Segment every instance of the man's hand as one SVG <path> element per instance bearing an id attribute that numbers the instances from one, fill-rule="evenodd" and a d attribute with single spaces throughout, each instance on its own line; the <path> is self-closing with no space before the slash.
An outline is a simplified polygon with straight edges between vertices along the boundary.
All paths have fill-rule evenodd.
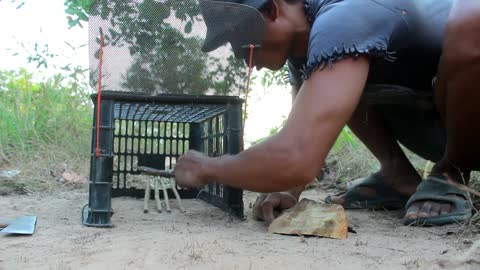
<path id="1" fill-rule="evenodd" d="M 269 225 L 274 219 L 280 215 L 282 211 L 290 208 L 296 205 L 298 201 L 298 196 L 294 196 L 289 192 L 279 192 L 281 193 L 276 193 L 262 194 L 258 197 L 253 207 L 253 217 L 257 220 L 265 221 Z"/>
<path id="2" fill-rule="evenodd" d="M 188 188 L 200 188 L 204 186 L 209 183 L 208 175 L 206 171 L 207 164 L 210 158 L 202 153 L 195 151 L 191 150 L 184 155 L 179 158 L 175 166 L 175 176 L 177 184 L 181 187 Z"/>

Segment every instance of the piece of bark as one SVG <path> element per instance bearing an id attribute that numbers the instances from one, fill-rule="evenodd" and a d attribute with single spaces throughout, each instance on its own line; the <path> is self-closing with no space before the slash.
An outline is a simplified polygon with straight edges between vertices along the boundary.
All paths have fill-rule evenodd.
<path id="1" fill-rule="evenodd" d="M 73 172 L 65 171 L 67 172 L 62 173 L 62 177 L 61 181 L 62 183 L 71 184 L 85 184 L 87 183 L 87 179 Z"/>
<path id="2" fill-rule="evenodd" d="M 348 223 L 344 208 L 339 205 L 321 203 L 306 199 L 304 199 L 292 208 L 287 210 L 280 216 L 271 223 L 268 229 L 269 233 L 296 235 L 315 236 L 339 239 L 346 239 L 348 234 Z"/>

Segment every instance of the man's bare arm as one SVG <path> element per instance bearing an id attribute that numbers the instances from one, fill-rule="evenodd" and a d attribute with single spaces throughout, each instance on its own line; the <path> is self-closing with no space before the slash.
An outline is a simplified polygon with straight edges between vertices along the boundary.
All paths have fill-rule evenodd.
<path id="1" fill-rule="evenodd" d="M 300 90 L 301 86 L 297 85 L 292 85 L 292 105 L 295 101 L 296 97 L 298 94 Z"/>
<path id="2" fill-rule="evenodd" d="M 197 186 L 205 184 L 205 179 L 244 189 L 260 192 L 272 192 L 283 191 L 306 185 L 319 173 L 326 157 L 336 138 L 351 116 L 357 105 L 364 87 L 367 78 L 369 66 L 368 59 L 364 58 L 353 59 L 347 58 L 336 63 L 333 68 L 314 72 L 309 80 L 305 81 L 296 99 L 289 117 L 284 128 L 277 134 L 265 141 L 237 155 L 203 159 L 193 154 L 187 154 L 178 161 L 176 169 L 177 180 L 180 185 L 191 186 Z"/>

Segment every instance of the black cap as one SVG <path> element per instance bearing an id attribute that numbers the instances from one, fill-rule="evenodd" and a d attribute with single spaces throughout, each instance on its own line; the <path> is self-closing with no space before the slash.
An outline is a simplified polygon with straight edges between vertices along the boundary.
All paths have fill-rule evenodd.
<path id="1" fill-rule="evenodd" d="M 258 10 L 270 0 L 200 0 L 200 7 L 207 29 L 207 34 L 202 49 L 203 52 L 210 52 L 229 42 L 230 42 L 234 50 L 237 51 L 241 48 L 250 45 L 260 46 L 263 40 L 265 32 L 265 22 L 263 16 Z"/>

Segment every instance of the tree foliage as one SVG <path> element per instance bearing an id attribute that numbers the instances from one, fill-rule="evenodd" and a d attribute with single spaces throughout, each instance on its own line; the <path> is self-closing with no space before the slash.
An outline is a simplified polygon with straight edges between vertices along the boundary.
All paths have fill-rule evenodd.
<path id="1" fill-rule="evenodd" d="M 134 1 L 116 0 L 66 0 L 65 5 L 71 27 L 78 26 L 82 27 L 84 22 L 88 21 L 89 16 L 104 22 L 101 26 L 105 41 L 105 46 L 111 46 L 119 48 L 126 47 L 133 61 L 128 69 L 123 75 L 122 87 L 131 91 L 138 91 L 146 93 L 203 94 L 210 93 L 223 95 L 240 93 L 243 86 L 243 78 L 246 72 L 244 64 L 230 55 L 216 56 L 204 53 L 200 51 L 202 39 L 191 32 L 197 27 L 201 27 L 202 20 L 196 0 L 138 0 Z M 91 77 L 95 82 L 96 74 L 92 73 Z M 99 58 L 98 50 L 95 56 Z M 101 39 L 97 39 L 98 45 Z"/>
<path id="2" fill-rule="evenodd" d="M 88 12 L 94 0 L 66 0 L 64 4 L 65 4 L 65 13 L 66 11 L 69 26 L 72 27 L 78 26 L 83 27 L 82 21 L 83 22 L 87 22 L 88 20 Z"/>
<path id="3" fill-rule="evenodd" d="M 288 66 L 286 64 L 282 69 L 275 71 L 266 71 L 264 75 L 261 78 L 261 83 L 263 87 L 269 87 L 273 85 L 285 85 L 289 84 L 288 70 Z"/>

